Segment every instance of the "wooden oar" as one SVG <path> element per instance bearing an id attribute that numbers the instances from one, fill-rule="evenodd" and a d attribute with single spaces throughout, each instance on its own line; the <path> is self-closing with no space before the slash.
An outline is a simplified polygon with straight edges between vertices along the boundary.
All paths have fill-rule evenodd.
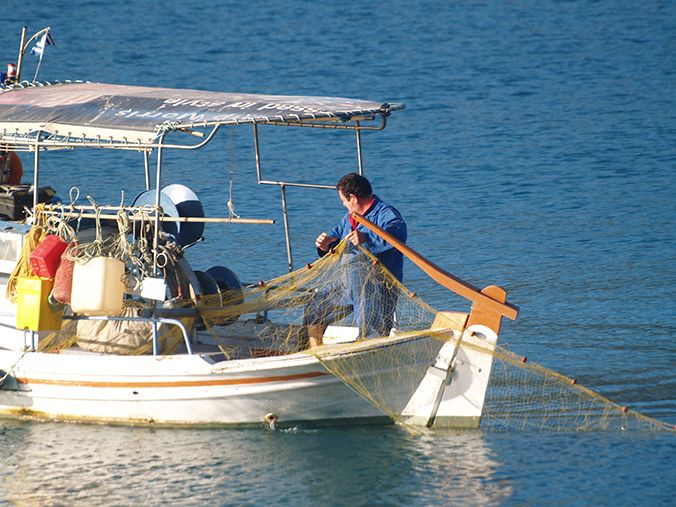
<path id="1" fill-rule="evenodd" d="M 438 283 L 449 290 L 471 301 L 481 307 L 513 320 L 517 318 L 519 310 L 516 306 L 498 301 L 481 292 L 481 290 L 445 271 L 405 244 L 395 237 L 361 215 L 356 213 L 351 213 L 355 220 L 385 240 L 398 250 Z"/>

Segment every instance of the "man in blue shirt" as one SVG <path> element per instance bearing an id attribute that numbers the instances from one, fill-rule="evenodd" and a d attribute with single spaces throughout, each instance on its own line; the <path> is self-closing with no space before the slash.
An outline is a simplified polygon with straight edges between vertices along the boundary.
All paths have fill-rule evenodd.
<path id="1" fill-rule="evenodd" d="M 361 245 L 377 257 L 381 265 L 388 269 L 397 280 L 403 281 L 403 257 L 401 253 L 377 235 L 356 222 L 350 215 L 355 212 L 362 215 L 403 242 L 407 240 L 407 227 L 400 213 L 392 206 L 379 199 L 373 192 L 369 181 L 364 177 L 355 173 L 348 173 L 338 182 L 337 187 L 339 197 L 347 212 L 338 224 L 330 233 L 322 232 L 317 238 L 315 244 L 320 255 L 324 255 L 344 238 L 355 247 Z M 377 287 L 366 287 L 374 284 L 373 276 L 349 276 L 347 280 L 342 280 L 329 290 L 318 293 L 306 310 L 305 318 L 308 332 L 310 347 L 322 345 L 322 337 L 327 325 L 353 312 L 362 336 L 387 335 L 392 327 L 394 310 L 396 305 L 397 293 L 395 287 L 388 287 L 379 281 Z M 368 294 L 368 298 L 363 298 L 364 294 Z"/>

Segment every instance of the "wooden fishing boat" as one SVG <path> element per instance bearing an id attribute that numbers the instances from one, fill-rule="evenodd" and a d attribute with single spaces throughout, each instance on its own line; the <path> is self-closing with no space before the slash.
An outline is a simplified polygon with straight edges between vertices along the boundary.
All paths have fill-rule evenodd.
<path id="1" fill-rule="evenodd" d="M 379 420 L 438 427 L 478 427 L 502 316 L 515 319 L 519 309 L 506 302 L 506 292 L 495 285 L 480 290 L 447 273 L 361 216 L 355 220 L 383 237 L 437 281 L 473 303 L 470 312 L 439 312 L 415 327 L 395 326 L 387 336 L 360 338 L 358 327 L 329 326 L 322 346 L 308 351 L 302 344 L 302 325 L 274 322 L 275 307 L 248 306 L 243 299 L 247 289 L 266 301 L 276 287 L 244 287 L 229 270 L 215 270 L 211 275 L 192 270 L 183 251 L 192 242 L 200 240 L 204 222 L 265 222 L 234 217 L 225 210 L 222 218 L 205 217 L 189 189 L 179 186 L 163 191 L 163 158 L 169 150 L 198 150 L 213 140 L 224 125 L 252 130 L 258 183 L 280 187 L 291 281 L 299 277 L 293 270 L 284 188 L 326 186 L 264 179 L 262 174 L 258 128 L 299 127 L 354 131 L 361 173 L 361 132 L 383 130 L 390 115 L 403 109 L 404 105 L 345 98 L 241 94 L 80 82 L 14 82 L 0 89 L 0 156 L 23 152 L 33 163 L 32 184 L 2 187 L 9 210 L 0 224 L 0 415 L 121 424 L 200 425 L 269 425 Z M 98 228 L 105 219 L 145 220 L 148 269 L 140 293 L 125 286 L 123 300 L 145 300 L 145 309 L 132 315 L 102 308 L 85 308 L 100 291 L 106 299 L 112 289 L 100 286 L 91 278 L 76 290 L 85 303 L 58 306 L 49 298 L 53 281 L 25 272 L 13 293 L 11 287 L 27 258 L 38 213 L 67 220 L 93 218 Z M 50 193 L 41 185 L 40 168 L 53 150 L 133 150 L 144 156 L 138 170 L 145 173 L 144 197 L 129 206 L 49 203 Z M 115 326 L 123 332 L 144 326 L 148 346 L 131 354 L 112 348 L 83 346 L 81 331 L 71 331 L 75 339 L 53 347 L 44 346 L 67 326 Z M 222 312 L 234 307 L 228 318 L 208 325 L 200 306 L 210 296 L 216 295 Z M 173 243 L 175 271 L 162 268 L 162 258 Z M 162 330 L 171 329 L 178 341 L 170 352 L 162 341 Z M 98 271 L 110 285 L 119 283 L 108 265 Z M 139 243 L 130 226 L 119 235 Z M 287 332 L 285 340 L 270 339 L 279 328 Z M 27 221 L 22 212 L 26 203 L 33 207 Z M 134 266 L 121 261 L 127 277 Z M 166 303 L 181 299 L 180 306 Z M 184 213 L 187 202 L 194 208 Z"/>

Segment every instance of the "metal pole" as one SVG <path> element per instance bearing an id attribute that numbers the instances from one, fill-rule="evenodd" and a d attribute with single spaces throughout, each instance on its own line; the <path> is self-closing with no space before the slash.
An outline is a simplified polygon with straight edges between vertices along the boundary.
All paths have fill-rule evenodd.
<path id="1" fill-rule="evenodd" d="M 44 43 L 43 46 L 36 69 L 33 80 L 32 82 L 35 83 L 36 82 L 39 71 L 41 64 L 46 48 L 45 49 L 46 43 L 46 39 L 44 39 Z"/>
<path id="2" fill-rule="evenodd" d="M 160 228 L 160 205 L 161 193 L 160 189 L 161 179 L 162 155 L 162 144 L 166 134 L 162 134 L 159 139 L 157 151 L 157 159 L 155 199 L 155 213 L 154 224 L 153 247 L 153 277 L 157 276 L 158 266 L 159 230 Z M 159 355 L 158 332 L 158 323 L 155 321 L 153 323 L 152 330 L 153 356 Z M 154 308 L 156 309 L 158 305 L 158 301 L 154 301 Z"/>
<path id="3" fill-rule="evenodd" d="M 144 157 L 145 181 L 145 184 L 146 190 L 150 190 L 150 184 L 149 163 L 149 157 L 148 152 L 149 151 L 145 150 L 143 151 Z"/>
<path id="4" fill-rule="evenodd" d="M 19 53 L 17 63 L 17 69 L 15 81 L 16 83 L 20 82 L 20 77 L 22 68 L 25 39 L 27 30 L 27 26 L 22 26 L 22 30 Z"/>
<path id="5" fill-rule="evenodd" d="M 262 174 L 260 161 L 259 140 L 258 135 L 257 124 L 254 123 L 253 126 L 254 139 L 255 157 L 257 177 L 257 183 L 261 183 L 262 178 Z"/>
<path id="6" fill-rule="evenodd" d="M 160 228 L 160 219 L 159 215 L 160 211 L 161 193 L 160 189 L 161 179 L 162 153 L 162 143 L 166 134 L 162 134 L 159 140 L 157 151 L 157 160 L 155 198 L 155 207 L 156 205 L 154 224 L 153 247 L 153 276 L 157 276 L 157 264 Z"/>
<path id="7" fill-rule="evenodd" d="M 285 233 L 285 237 L 287 249 L 287 255 L 289 271 L 293 271 L 293 262 L 291 245 L 290 236 L 290 231 L 288 215 L 287 206 L 285 185 L 281 183 L 280 187 L 282 199 L 282 204 L 284 223 Z"/>
<path id="8" fill-rule="evenodd" d="M 358 158 L 358 174 L 363 176 L 363 163 L 362 154 L 361 141 L 359 125 L 359 121 L 355 121 L 356 128 L 355 130 L 356 134 L 356 138 Z"/>
<path id="9" fill-rule="evenodd" d="M 39 178 L 39 144 L 42 131 L 38 131 L 36 137 L 35 145 L 34 164 L 33 187 L 33 210 L 34 212 L 38 204 L 39 192 L 38 184 Z"/>

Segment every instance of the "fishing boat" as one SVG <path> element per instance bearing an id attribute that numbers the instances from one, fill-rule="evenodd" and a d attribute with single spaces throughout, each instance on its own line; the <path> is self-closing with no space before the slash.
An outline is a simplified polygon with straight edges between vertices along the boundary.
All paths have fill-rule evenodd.
<path id="1" fill-rule="evenodd" d="M 291 127 L 355 132 L 358 170 L 362 174 L 362 133 L 383 130 L 389 117 L 405 108 L 400 104 L 332 97 L 261 95 L 84 82 L 26 82 L 16 78 L 0 89 L 0 159 L 15 181 L 0 188 L 0 226 L 0 416 L 131 425 L 149 424 L 178 426 L 283 425 L 381 421 L 433 427 L 478 427 L 502 317 L 517 318 L 518 309 L 506 301 L 506 291 L 494 285 L 481 290 L 445 271 L 362 216 L 353 216 L 360 225 L 380 235 L 439 283 L 471 302 L 469 310 L 436 312 L 404 287 L 396 284 L 366 252 L 358 252 L 365 268 L 364 287 L 380 277 L 398 293 L 396 316 L 387 334 L 366 337 L 349 317 L 327 328 L 323 345 L 309 349 L 304 338 L 302 311 L 312 295 L 335 282 L 353 257 L 336 253 L 294 270 L 285 189 L 289 187 L 328 188 L 319 184 L 264 179 L 257 132 L 262 128 Z M 204 223 L 270 223 L 274 220 L 238 218 L 229 208 L 207 217 L 197 195 L 188 187 L 163 180 L 163 160 L 171 151 L 198 151 L 216 138 L 223 126 L 251 131 L 257 182 L 280 187 L 289 272 L 267 282 L 245 284 L 226 266 L 194 271 L 187 258 L 189 245 L 201 240 Z M 115 150 L 140 153 L 138 167 L 124 170 L 145 176 L 145 184 L 132 204 L 107 205 L 56 198 L 39 172 L 53 151 Z M 22 169 L 16 153 L 33 162 L 30 183 L 15 182 Z M 65 276 L 68 296 L 55 295 Z M 208 183 L 214 170 L 206 167 L 202 178 Z M 407 317 L 406 308 L 415 308 L 416 317 Z"/>

